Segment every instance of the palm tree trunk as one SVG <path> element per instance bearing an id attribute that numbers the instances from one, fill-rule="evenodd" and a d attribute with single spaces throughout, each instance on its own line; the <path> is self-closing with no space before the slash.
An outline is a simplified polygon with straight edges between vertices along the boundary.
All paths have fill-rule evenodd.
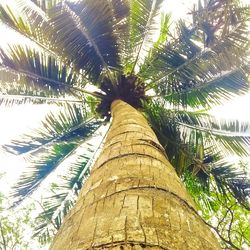
<path id="1" fill-rule="evenodd" d="M 216 238 L 197 213 L 194 204 L 167 158 L 154 133 L 143 116 L 131 106 L 120 100 L 115 100 L 111 106 L 113 120 L 102 151 L 92 170 L 91 175 L 81 191 L 76 205 L 65 219 L 51 246 L 52 250 L 97 249 L 139 249 L 143 248 L 172 250 L 213 249 L 220 249 Z"/>

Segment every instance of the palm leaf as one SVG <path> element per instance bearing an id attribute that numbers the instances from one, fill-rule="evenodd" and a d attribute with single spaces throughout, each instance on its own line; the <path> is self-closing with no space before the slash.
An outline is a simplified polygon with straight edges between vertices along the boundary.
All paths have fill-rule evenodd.
<path id="1" fill-rule="evenodd" d="M 70 62 L 72 70 L 76 70 L 85 69 L 85 74 L 89 73 L 96 79 L 104 67 L 106 71 L 111 67 L 117 67 L 119 62 L 118 57 L 117 47 L 114 42 L 116 40 L 112 32 L 112 12 L 107 4 L 104 5 L 99 2 L 94 2 L 88 1 L 75 3 L 64 1 L 52 1 L 45 3 L 45 1 L 28 1 L 18 0 L 18 6 L 20 10 L 16 19 L 14 12 L 8 6 L 4 7 L 0 5 L 0 18 L 4 23 L 29 39 L 44 50 L 49 54 L 55 57 L 59 57 L 66 63 Z M 93 15 L 84 15 L 87 13 L 96 13 L 97 10 L 101 15 L 95 15 L 96 19 L 94 22 L 89 18 Z M 66 18 L 68 24 L 64 23 Z M 70 38 L 71 40 L 66 40 Z"/>
<path id="2" fill-rule="evenodd" d="M 86 109 L 85 111 L 82 106 L 69 104 L 63 104 L 65 105 L 58 104 L 57 108 L 57 112 L 55 115 L 55 111 L 49 113 L 44 119 L 41 123 L 39 129 L 31 130 L 30 133 L 22 135 L 19 139 L 13 140 L 10 145 L 4 145 L 5 149 L 13 153 L 18 154 L 22 154 L 34 152 L 52 144 L 55 142 L 62 141 L 66 140 L 67 136 L 70 138 L 76 137 L 81 135 L 82 126 L 84 130 L 85 124 L 95 124 L 95 121 L 89 120 L 87 118 L 88 114 Z"/>
<path id="3" fill-rule="evenodd" d="M 246 148 L 248 148 L 250 143 L 250 137 L 249 133 L 244 135 L 245 134 L 239 133 L 231 133 L 217 130 L 214 131 L 208 128 L 203 127 L 184 124 L 181 125 L 183 125 L 182 130 L 182 132 L 187 138 L 194 135 L 200 137 L 202 137 L 207 147 L 212 148 L 214 153 L 219 153 L 224 155 L 225 156 L 231 155 L 232 154 L 236 154 L 240 156 L 249 156 L 250 151 Z"/>
<path id="4" fill-rule="evenodd" d="M 144 64 L 139 73 L 143 78 L 153 81 L 149 85 L 150 87 L 156 85 L 156 81 L 162 81 L 170 72 L 175 70 L 182 65 L 185 65 L 187 61 L 192 59 L 195 55 L 199 54 L 201 50 L 200 45 L 196 43 L 194 38 L 196 38 L 195 34 L 195 30 L 191 27 L 186 27 L 186 24 L 182 21 L 179 22 L 179 29 L 178 38 L 173 38 L 169 31 L 171 27 L 169 23 L 169 18 L 166 18 L 167 23 L 163 24 L 168 26 L 160 29 L 168 29 L 167 33 L 165 36 L 167 40 L 163 41 L 159 44 L 155 43 L 155 47 L 153 51 L 149 55 L 146 59 Z M 154 75 L 155 69 L 159 71 L 157 76 Z"/>
<path id="5" fill-rule="evenodd" d="M 204 108 L 210 108 L 214 106 L 219 105 L 224 103 L 224 101 L 229 100 L 233 97 L 238 95 L 242 95 L 249 92 L 250 87 L 249 82 L 246 76 L 244 71 L 240 69 L 236 69 L 228 72 L 223 72 L 214 78 L 202 84 L 195 86 L 190 85 L 190 87 L 186 87 L 186 89 L 165 96 L 164 99 L 175 106 L 179 106 L 197 108 L 203 107 Z"/>
<path id="6" fill-rule="evenodd" d="M 62 96 L 59 94 L 58 89 L 51 88 L 48 84 L 44 84 L 42 79 L 39 80 L 34 78 L 28 78 L 26 74 L 21 74 L 9 68 L 4 67 L 0 67 L 0 105 L 8 106 L 24 104 L 28 103 L 39 104 L 49 104 L 58 102 L 59 103 L 82 103 L 82 100 L 78 100 L 77 96 L 65 96 L 65 91 L 61 90 Z"/>
<path id="7" fill-rule="evenodd" d="M 223 121 L 217 120 L 207 114 L 204 115 L 200 115 L 199 112 L 178 112 L 175 117 L 176 121 L 181 127 L 182 134 L 185 135 L 185 138 L 189 138 L 194 136 L 197 137 L 197 136 L 202 138 L 201 140 L 204 144 L 203 148 L 208 148 L 214 152 L 214 154 L 223 154 L 227 155 L 230 154 L 237 154 L 240 156 L 249 156 L 250 153 L 248 149 L 250 144 L 250 135 L 249 131 L 241 132 L 243 131 L 235 132 L 235 127 L 231 128 L 226 126 L 227 120 L 224 124 Z M 249 123 L 247 127 L 249 128 Z"/>
<path id="8" fill-rule="evenodd" d="M 111 67 L 117 68 L 119 63 L 116 40 L 112 32 L 112 21 L 113 23 L 112 11 L 105 5 L 98 1 L 85 1 L 76 3 L 68 2 L 64 2 L 54 8 L 51 16 L 52 24 L 55 29 L 51 35 L 54 44 L 57 44 L 58 51 L 62 53 L 76 65 L 78 69 L 84 69 L 85 73 L 92 77 L 93 79 L 97 79 L 102 71 L 102 70 L 109 71 L 110 66 Z"/>
<path id="9" fill-rule="evenodd" d="M 250 195 L 250 181 L 246 174 L 243 170 L 238 167 L 237 168 L 224 160 L 213 164 L 214 166 L 212 167 L 210 172 L 214 179 L 216 185 L 218 189 L 222 194 L 226 196 L 227 191 L 231 193 L 236 200 L 242 205 L 247 208 L 250 209 L 249 199 Z"/>
<path id="10" fill-rule="evenodd" d="M 188 144 L 186 139 L 182 132 L 180 126 L 177 122 L 175 118 L 175 112 L 167 111 L 158 104 L 151 104 L 145 106 L 145 114 L 148 120 L 156 134 L 162 146 L 164 147 L 169 160 L 175 168 L 178 175 L 181 175 L 185 168 L 191 164 L 193 160 L 195 154 L 195 150 L 198 146 L 199 142 L 198 140 L 190 140 Z"/>
<path id="11" fill-rule="evenodd" d="M 24 87 L 32 89 L 31 92 L 35 94 L 38 92 L 43 91 L 43 94 L 49 97 L 55 97 L 69 95 L 75 95 L 73 91 L 77 91 L 79 97 L 79 92 L 83 92 L 73 85 L 77 86 L 78 85 L 84 86 L 87 82 L 81 75 L 75 73 L 68 67 L 62 63 L 51 56 L 28 47 L 24 48 L 21 46 L 13 46 L 9 48 L 9 52 L 4 52 L 1 48 L 0 53 L 1 64 L 2 68 L 0 73 L 0 79 L 6 79 L 10 80 L 4 84 L 9 83 L 8 87 L 17 91 L 20 87 L 22 91 Z M 9 81 L 15 77 L 16 82 L 13 84 Z M 8 76 L 9 72 L 11 73 L 11 76 Z M 27 85 L 24 81 L 28 82 Z M 36 87 L 33 90 L 32 87 Z"/>
<path id="12" fill-rule="evenodd" d="M 161 83 L 164 90 L 165 88 L 165 93 L 181 91 L 182 89 L 189 88 L 193 86 L 200 85 L 209 80 L 223 71 L 227 71 L 240 65 L 243 63 L 238 55 L 247 56 L 247 47 L 249 46 L 249 42 L 247 27 L 245 23 L 242 23 L 233 30 L 226 36 L 212 47 L 203 49 L 198 47 L 192 40 L 194 38 L 194 30 L 186 28 L 184 30 L 186 34 L 182 34 L 179 43 L 171 43 L 162 48 L 162 50 L 157 52 L 157 58 L 149 65 L 154 70 L 159 67 L 159 75 L 155 78 L 151 79 L 154 86 L 161 88 Z M 189 46 L 184 46 L 182 45 L 188 42 Z M 155 75 L 150 70 L 149 73 L 151 72 L 151 77 Z"/>
<path id="13" fill-rule="evenodd" d="M 57 168 L 59 167 L 62 162 L 73 154 L 75 149 L 88 137 L 92 135 L 100 125 L 100 124 L 96 122 L 90 122 L 85 124 L 76 130 L 71 132 L 70 134 L 67 134 L 55 141 L 42 147 L 41 146 L 30 154 L 25 157 L 30 164 L 21 175 L 20 178 L 14 186 L 12 194 L 13 197 L 17 198 L 17 203 L 21 202 L 24 198 L 31 194 L 35 191 L 45 178 Z"/>
<path id="14" fill-rule="evenodd" d="M 247 28 L 246 22 L 240 23 L 234 27 L 219 40 L 209 48 L 202 49 L 202 43 L 198 41 L 199 36 L 195 28 L 187 28 L 183 22 L 180 22 L 179 35 L 178 40 L 171 41 L 166 45 L 157 48 L 146 60 L 144 65 L 141 69 L 140 75 L 148 80 L 148 89 L 153 88 L 157 95 L 164 96 L 174 104 L 186 106 L 197 107 L 199 101 L 205 108 L 209 103 L 213 104 L 210 95 L 215 92 L 216 87 L 218 92 L 216 100 L 218 100 L 216 104 L 220 103 L 224 100 L 235 94 L 241 94 L 246 93 L 249 89 L 246 76 L 249 72 L 247 65 L 247 51 L 249 47 L 249 34 Z M 191 93 L 194 89 L 193 95 L 190 96 L 189 101 L 185 93 Z M 226 80 L 230 79 L 228 85 L 223 79 Z M 232 78 L 225 78 L 231 75 L 232 73 Z M 202 88 L 203 92 L 197 89 Z M 241 58 L 246 58 L 245 62 Z"/>
<path id="15" fill-rule="evenodd" d="M 41 10 L 32 7 L 37 7 L 30 1 L 18 0 L 16 4 L 19 6 L 18 10 L 12 10 L 8 5 L 6 6 L 0 3 L 0 20 L 10 28 L 17 32 L 21 36 L 23 36 L 50 54 L 55 56 L 54 44 L 50 41 L 50 37 L 48 31 L 52 29 L 52 26 L 50 22 L 46 13 Z"/>
<path id="16" fill-rule="evenodd" d="M 38 84 L 36 77 L 32 78 L 27 77 L 27 74 L 21 74 L 17 71 L 10 68 L 4 67 L 0 67 L 0 93 L 8 98 L 8 95 L 24 96 L 29 95 L 29 96 L 46 97 L 46 96 L 52 98 L 58 96 L 58 90 L 54 88 L 54 89 L 45 84 L 41 84 L 44 82 L 41 79 Z"/>
<path id="17" fill-rule="evenodd" d="M 144 1 L 137 0 L 130 1 L 130 9 L 129 32 L 128 42 L 129 46 L 129 54 L 126 55 L 129 60 L 129 64 L 124 69 L 132 74 L 134 71 L 136 66 L 142 64 L 145 55 L 153 44 L 153 39 L 156 32 L 159 28 L 157 16 L 158 16 L 160 11 L 161 5 L 163 1 L 161 0 L 148 0 Z"/>
<path id="18" fill-rule="evenodd" d="M 43 211 L 37 216 L 36 221 L 37 224 L 34 233 L 34 237 L 38 237 L 39 241 L 43 243 L 48 242 L 61 225 L 63 219 L 68 212 L 73 206 L 75 204 L 76 198 L 81 188 L 83 183 L 88 176 L 90 172 L 90 168 L 99 149 L 102 144 L 103 140 L 103 133 L 105 129 L 101 126 L 94 134 L 92 137 L 80 145 L 72 156 L 72 158 L 67 160 L 67 170 L 65 174 L 59 176 L 59 179 L 56 183 L 52 185 L 52 196 L 48 195 L 43 199 L 41 204 Z M 99 147 L 95 147 L 98 143 Z"/>
<path id="19" fill-rule="evenodd" d="M 176 169 L 177 172 L 180 176 L 188 166 L 193 163 L 194 159 L 202 160 L 203 156 L 207 154 L 218 155 L 224 154 L 225 155 L 235 153 L 241 156 L 250 154 L 248 149 L 250 142 L 249 124 L 243 125 L 242 127 L 243 131 L 235 132 L 237 123 L 233 123 L 228 121 L 221 121 L 214 118 L 204 111 L 185 111 L 168 109 L 164 107 L 158 102 L 158 103 L 145 106 L 146 111 L 146 115 L 157 135 L 162 145 L 164 146 L 170 161 Z M 230 126 L 225 125 L 229 122 Z"/>
<path id="20" fill-rule="evenodd" d="M 250 193 L 250 183 L 249 179 L 246 174 L 241 168 L 240 166 L 235 167 L 233 164 L 221 159 L 217 156 L 207 155 L 202 162 L 205 166 L 207 172 L 199 171 L 195 176 L 193 173 L 194 166 L 190 164 L 190 167 L 186 169 L 182 177 L 183 182 L 201 210 L 206 209 L 213 212 L 218 210 L 218 204 L 216 204 L 220 201 L 216 198 L 220 195 L 223 195 L 224 199 L 229 199 L 228 196 L 231 195 L 243 206 L 247 209 L 249 209 L 249 201 L 248 201 Z M 211 196 L 217 195 L 215 199 Z"/>
<path id="21" fill-rule="evenodd" d="M 171 16 L 170 14 L 162 13 L 161 12 L 160 26 L 160 30 L 159 35 L 153 47 L 156 49 L 157 49 L 164 45 L 167 41 L 169 33 L 170 26 L 170 22 Z"/>
<path id="22" fill-rule="evenodd" d="M 201 31 L 203 35 L 203 44 L 210 47 L 217 41 L 223 38 L 226 34 L 230 33 L 231 28 L 249 19 L 250 10 L 249 6 L 243 7 L 238 3 L 230 1 L 199 1 L 200 5 L 194 6 L 194 10 L 191 13 L 193 18 L 193 22 Z"/>
<path id="23" fill-rule="evenodd" d="M 127 51 L 126 51 L 129 33 L 129 29 L 128 25 L 130 13 L 129 1 L 125 0 L 110 0 L 108 1 L 103 1 L 102 4 L 107 6 L 112 14 L 113 22 L 113 26 L 112 31 L 115 38 L 116 39 L 119 50 L 118 49 L 119 57 L 121 62 L 121 66 L 126 64 L 127 55 Z"/>

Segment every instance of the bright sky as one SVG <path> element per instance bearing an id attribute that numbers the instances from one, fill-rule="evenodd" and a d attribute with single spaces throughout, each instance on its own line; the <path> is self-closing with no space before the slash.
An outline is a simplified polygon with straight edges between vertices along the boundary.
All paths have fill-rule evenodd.
<path id="1" fill-rule="evenodd" d="M 0 145 L 7 143 L 12 139 L 21 134 L 28 131 L 31 128 L 37 127 L 40 120 L 44 117 L 48 110 L 47 106 L 40 106 L 32 107 L 32 105 L 25 105 L 11 108 L 0 108 Z M 12 155 L 0 151 L 0 172 L 6 172 L 5 177 L 0 180 L 0 190 L 5 192 L 9 191 L 10 184 L 14 182 L 19 175 L 21 171 L 27 164 L 19 157 Z M 249 109 L 250 105 L 250 94 L 242 97 L 238 97 L 222 106 L 214 109 L 214 114 L 219 117 L 228 118 L 232 118 L 250 121 L 250 113 Z M 193 4 L 195 0 L 190 1 L 178 0 L 170 0 L 166 2 L 166 6 L 173 15 L 173 19 L 185 18 L 186 10 L 192 8 Z M 0 45 L 4 47 L 8 43 L 20 41 L 17 37 L 15 33 L 8 30 L 0 24 L 0 32 L 1 36 Z M 12 4 L 15 0 L 0 0 L 9 3 L 7 4 Z"/>
<path id="2" fill-rule="evenodd" d="M 11 108 L 6 108 L 0 107 L 0 146 L 9 143 L 12 139 L 16 138 L 20 135 L 29 131 L 29 129 L 36 128 L 43 117 L 47 114 L 48 110 L 48 106 L 40 106 L 38 105 L 35 107 L 30 104 L 27 104 L 22 106 L 15 106 Z M 0 192 L 7 193 L 13 183 L 20 174 L 25 166 L 26 166 L 26 162 L 20 157 L 0 150 L 0 173 L 6 173 L 0 181 Z"/>

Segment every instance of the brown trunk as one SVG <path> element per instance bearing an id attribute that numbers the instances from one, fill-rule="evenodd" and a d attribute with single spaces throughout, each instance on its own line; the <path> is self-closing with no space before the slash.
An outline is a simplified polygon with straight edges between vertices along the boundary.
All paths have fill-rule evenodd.
<path id="1" fill-rule="evenodd" d="M 92 170 L 91 175 L 81 191 L 76 205 L 65 219 L 50 248 L 54 250 L 94 249 L 139 249 L 143 248 L 172 250 L 213 249 L 220 249 L 215 237 L 196 212 L 194 204 L 164 153 L 163 149 L 152 130 L 148 125 L 146 119 L 132 107 L 120 100 L 112 102 L 112 111 L 113 121 L 102 151 Z"/>

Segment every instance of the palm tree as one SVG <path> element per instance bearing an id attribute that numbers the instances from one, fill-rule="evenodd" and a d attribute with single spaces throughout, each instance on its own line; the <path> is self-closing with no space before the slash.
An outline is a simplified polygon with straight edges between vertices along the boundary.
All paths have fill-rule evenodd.
<path id="1" fill-rule="evenodd" d="M 53 232 L 59 229 L 50 249 L 128 248 L 183 249 L 220 249 L 217 240 L 198 213 L 196 205 L 186 190 L 182 182 L 191 190 L 202 190 L 205 197 L 194 197 L 209 206 L 209 192 L 215 191 L 232 194 L 244 207 L 248 206 L 246 197 L 249 193 L 249 183 L 242 171 L 234 168 L 224 158 L 229 154 L 247 155 L 250 137 L 245 134 L 250 127 L 231 121 L 218 121 L 207 112 L 214 106 L 249 91 L 248 75 L 249 71 L 248 60 L 249 47 L 248 32 L 249 9 L 232 0 L 212 0 L 201 3 L 190 12 L 194 20 L 189 25 L 183 20 L 178 21 L 173 30 L 170 24 L 170 17 L 162 7 L 163 0 L 109 0 L 103 1 L 17 0 L 17 11 L 0 4 L 0 21 L 30 41 L 25 44 L 10 45 L 8 50 L 0 50 L 1 105 L 22 104 L 29 102 L 38 105 L 58 105 L 60 112 L 48 114 L 40 129 L 13 141 L 11 145 L 5 145 L 5 149 L 23 156 L 31 163 L 14 187 L 14 194 L 18 203 L 34 192 L 49 175 L 57 170 L 61 170 L 61 178 L 53 186 L 54 195 L 43 202 L 44 211 L 39 217 L 37 232 L 43 240 L 47 240 Z M 111 124 L 103 142 L 98 133 L 110 124 L 111 119 Z M 78 199 L 75 205 L 75 197 L 79 194 Z"/>

